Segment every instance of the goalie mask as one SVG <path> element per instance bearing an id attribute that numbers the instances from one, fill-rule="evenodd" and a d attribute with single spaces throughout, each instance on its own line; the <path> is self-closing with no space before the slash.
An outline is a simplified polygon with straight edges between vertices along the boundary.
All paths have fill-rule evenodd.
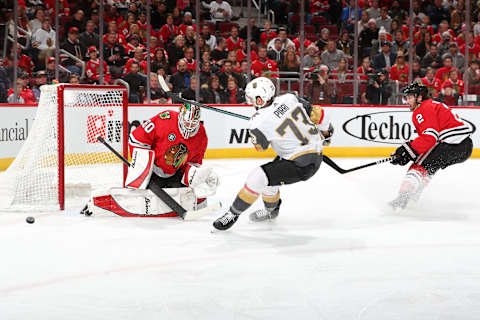
<path id="1" fill-rule="evenodd" d="M 179 129 L 183 137 L 187 139 L 192 136 L 193 136 L 198 132 L 200 124 L 200 107 L 191 104 L 185 103 L 180 107 L 180 112 L 178 118 L 178 123 Z"/>
<path id="2" fill-rule="evenodd" d="M 272 81 L 265 77 L 259 77 L 249 82 L 246 87 L 245 92 L 245 96 L 248 103 L 253 105 L 258 109 L 263 107 L 267 105 L 273 98 L 275 94 L 275 87 Z"/>

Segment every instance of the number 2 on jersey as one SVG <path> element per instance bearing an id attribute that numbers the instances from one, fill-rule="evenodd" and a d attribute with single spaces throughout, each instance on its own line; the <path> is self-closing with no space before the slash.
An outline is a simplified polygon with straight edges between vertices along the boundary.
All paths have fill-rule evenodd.
<path id="1" fill-rule="evenodd" d="M 295 123 L 296 121 L 300 121 L 298 115 L 301 115 L 302 121 L 303 123 L 313 127 L 307 132 L 310 134 L 317 134 L 318 132 L 314 125 L 310 122 L 301 107 L 296 107 L 291 113 L 291 115 L 294 120 L 290 118 L 286 118 L 276 129 L 276 131 L 280 136 L 284 136 L 286 133 L 286 128 L 290 128 L 297 139 L 300 141 L 301 145 L 306 145 L 309 141 L 302 133 Z"/>

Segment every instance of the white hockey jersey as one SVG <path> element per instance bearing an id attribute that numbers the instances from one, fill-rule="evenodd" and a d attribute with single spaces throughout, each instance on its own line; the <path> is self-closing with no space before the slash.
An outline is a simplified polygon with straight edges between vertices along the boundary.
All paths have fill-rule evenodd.
<path id="1" fill-rule="evenodd" d="M 328 122 L 324 119 L 320 124 L 316 126 L 312 123 L 307 113 L 302 104 L 294 94 L 287 93 L 276 97 L 271 105 L 267 107 L 259 109 L 252 117 L 249 122 L 249 127 L 253 144 L 260 144 L 265 150 L 269 143 L 277 155 L 284 159 L 292 160 L 301 155 L 315 152 L 320 153 L 322 150 L 322 140 L 319 130 L 328 130 Z"/>

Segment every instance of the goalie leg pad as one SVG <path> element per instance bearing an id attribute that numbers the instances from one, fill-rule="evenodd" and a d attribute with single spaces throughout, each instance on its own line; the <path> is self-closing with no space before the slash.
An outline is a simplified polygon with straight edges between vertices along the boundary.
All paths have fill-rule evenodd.
<path id="1" fill-rule="evenodd" d="M 88 210 L 95 215 L 115 215 L 127 217 L 177 217 L 177 214 L 167 205 L 149 190 L 136 190 L 124 188 L 112 188 L 107 192 L 98 192 L 94 195 L 88 205 Z M 196 196 L 190 188 L 164 188 L 166 192 L 187 210 L 191 210 L 198 208 Z M 206 203 L 206 201 L 201 202 Z"/>
<path id="2" fill-rule="evenodd" d="M 127 174 L 125 185 L 127 188 L 138 189 L 146 189 L 150 180 L 152 174 L 154 163 L 155 155 L 154 151 L 145 149 L 138 148 L 134 148 L 132 152 L 132 161 Z"/>

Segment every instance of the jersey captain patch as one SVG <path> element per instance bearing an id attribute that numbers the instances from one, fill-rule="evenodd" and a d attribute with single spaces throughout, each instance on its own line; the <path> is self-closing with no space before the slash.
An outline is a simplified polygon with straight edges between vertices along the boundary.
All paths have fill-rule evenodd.
<path id="1" fill-rule="evenodd" d="M 172 142 L 176 139 L 176 135 L 174 133 L 170 133 L 168 136 L 168 140 Z"/>

